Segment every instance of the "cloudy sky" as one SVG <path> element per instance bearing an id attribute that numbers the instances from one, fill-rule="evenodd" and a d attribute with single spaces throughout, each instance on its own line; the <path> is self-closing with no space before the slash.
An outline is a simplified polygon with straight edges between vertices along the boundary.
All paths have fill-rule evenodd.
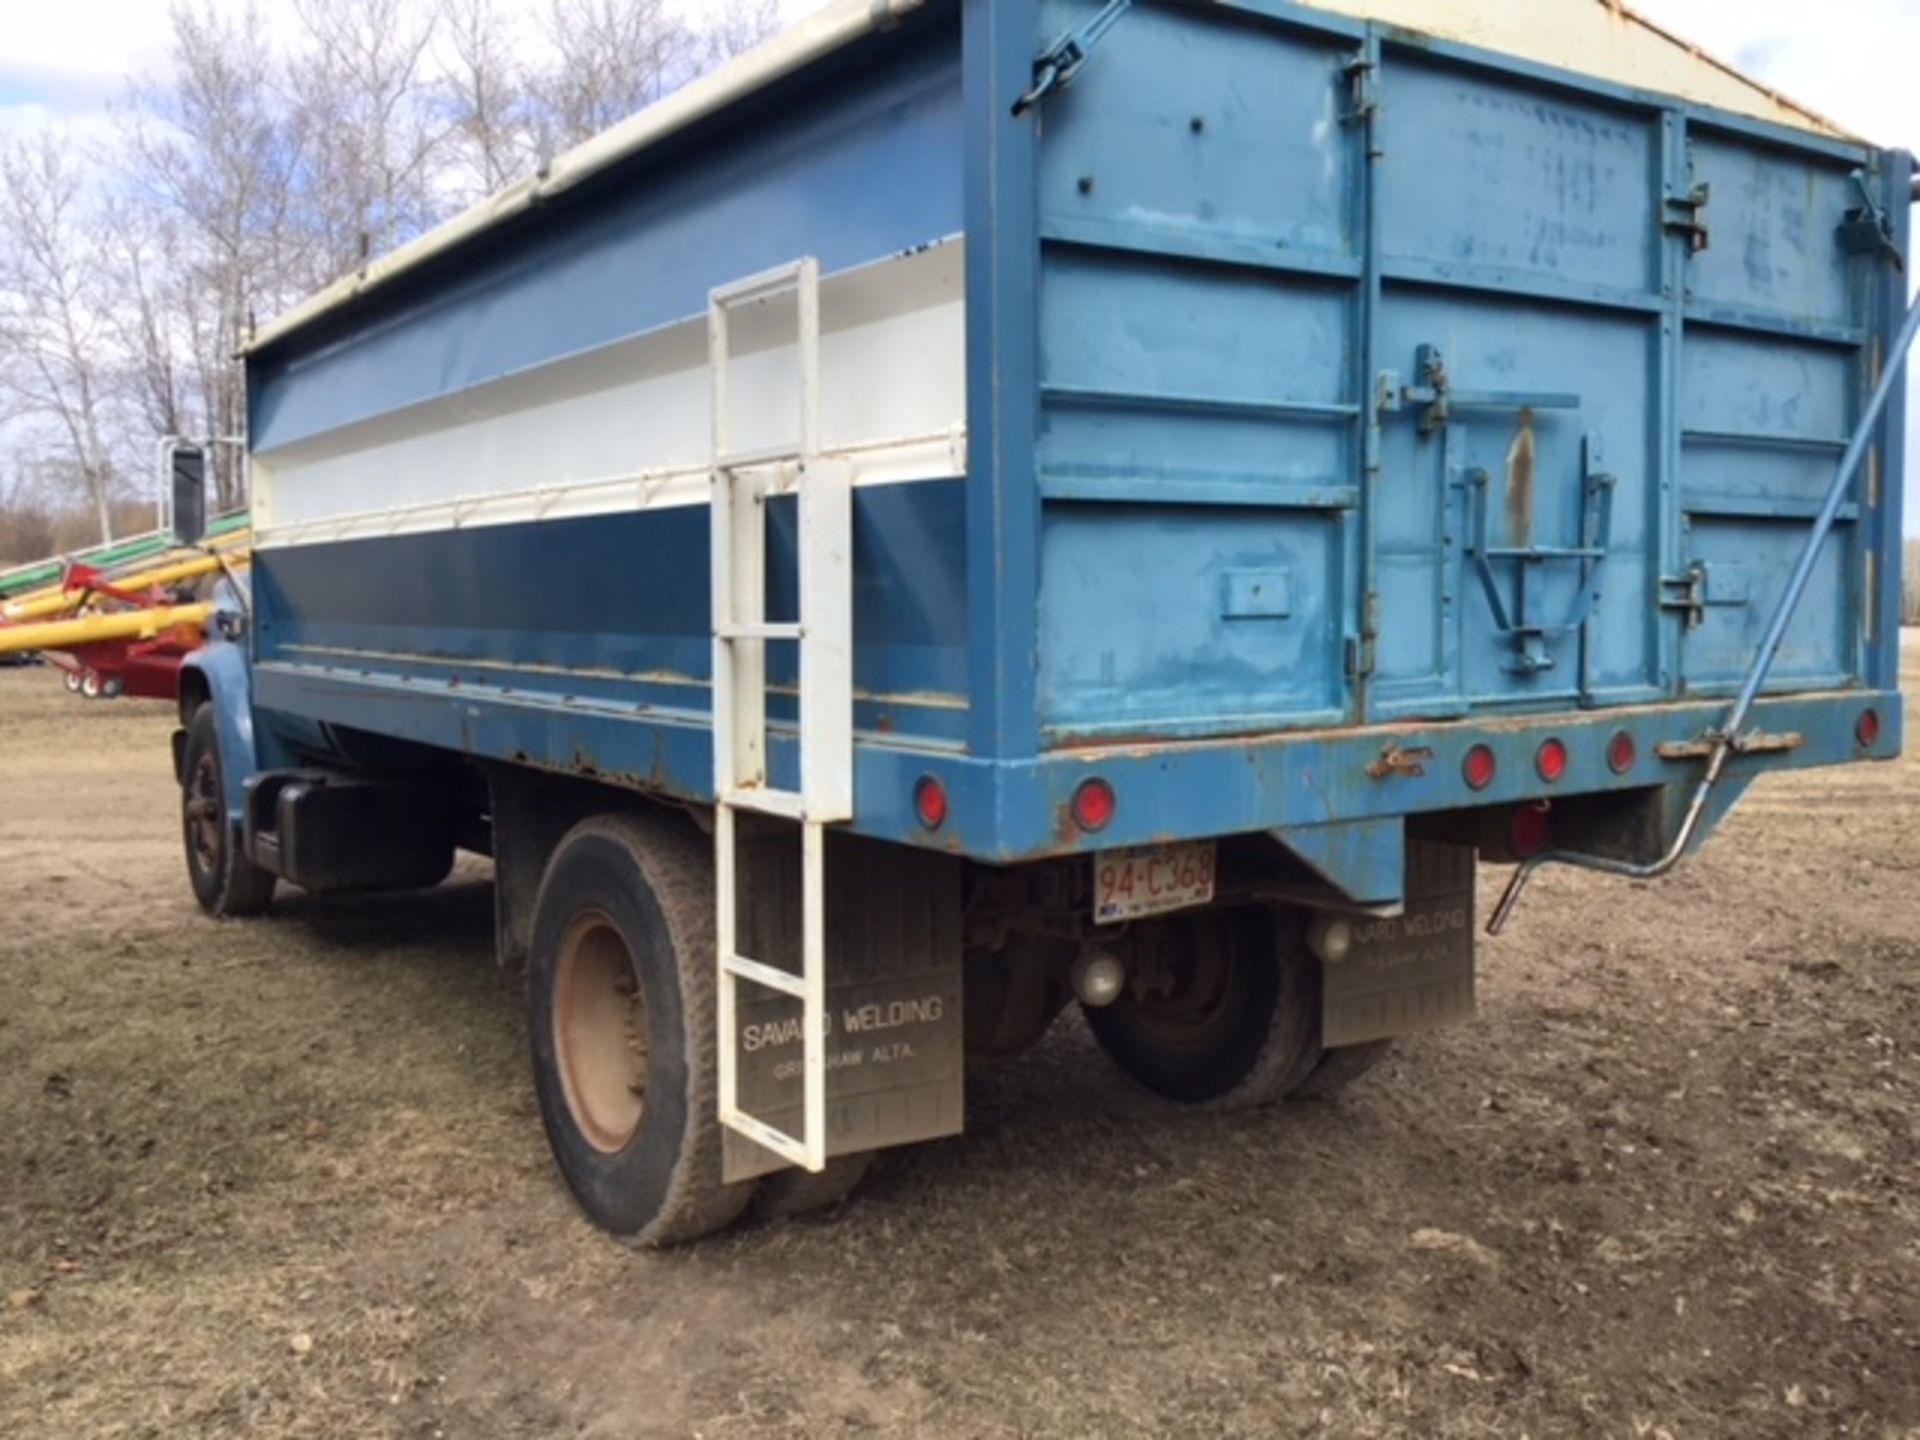
<path id="1" fill-rule="evenodd" d="M 0 21 L 0 130 L 52 118 L 84 128 L 105 121 L 107 105 L 122 93 L 130 77 L 162 68 L 168 55 L 168 0 L 5 0 L 5 18 Z M 292 28 L 291 0 L 255 0 L 256 10 L 267 25 Z M 824 0 L 780 0 L 786 19 L 795 20 L 819 8 Z M 545 11 L 543 0 L 505 0 L 504 9 L 522 8 L 531 15 Z M 697 16 L 706 6 L 706 0 L 675 0 L 681 12 Z M 245 0 L 222 0 L 234 12 L 245 8 Z"/>
<path id="2" fill-rule="evenodd" d="M 1920 90 L 1907 76 L 1920 45 L 1920 0 L 1683 0 L 1633 0 L 1635 7 L 1803 102 L 1881 143 L 1920 148 Z M 0 31 L 0 126 L 52 116 L 84 122 L 99 115 L 132 74 L 157 67 L 165 58 L 167 21 L 165 0 L 10 0 Z M 257 0 L 267 23 L 283 22 L 289 0 Z M 783 10 L 791 20 L 818 8 L 819 0 L 783 0 Z M 704 0 L 681 0 L 684 10 L 698 12 Z M 540 0 L 518 0 L 532 11 Z"/>

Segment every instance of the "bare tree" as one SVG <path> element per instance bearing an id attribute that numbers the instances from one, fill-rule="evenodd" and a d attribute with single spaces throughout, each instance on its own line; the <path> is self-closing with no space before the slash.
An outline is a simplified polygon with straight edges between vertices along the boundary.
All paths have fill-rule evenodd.
<path id="1" fill-rule="evenodd" d="M 0 567 L 35 561 L 52 554 L 57 543 L 48 503 L 33 466 L 17 458 L 11 468 L 0 469 Z"/>
<path id="2" fill-rule="evenodd" d="M 699 38 L 691 26 L 664 0 L 550 0 L 544 29 L 554 60 L 535 77 L 533 88 L 555 149 L 577 144 L 654 102 L 688 78 L 699 62 Z"/>
<path id="3" fill-rule="evenodd" d="M 0 378 L 16 418 L 50 425 L 59 436 L 104 540 L 112 539 L 111 504 L 117 479 L 110 448 L 110 377 L 104 357 L 104 318 L 112 303 L 100 239 L 84 211 L 84 179 L 68 142 L 53 130 L 0 146 L 0 317 L 8 348 Z"/>
<path id="4" fill-rule="evenodd" d="M 277 311 L 307 289 L 318 266 L 306 258 L 291 214 L 300 190 L 301 139 L 278 81 L 278 64 L 254 10 L 229 15 L 203 0 L 174 7 L 171 80 L 135 86 L 121 115 L 119 166 L 127 182 L 114 200 L 121 301 L 115 310 L 121 343 L 137 373 L 136 391 L 153 434 L 236 437 L 244 430 L 244 394 L 237 354 L 252 314 Z M 212 472 L 218 506 L 230 510 L 244 501 L 237 447 L 222 444 L 214 449 Z"/>
<path id="5" fill-rule="evenodd" d="M 290 45 L 276 47 L 258 12 L 219 0 L 172 0 L 172 50 L 165 75 L 129 87 L 114 140 L 90 158 L 52 134 L 0 143 L 0 466 L 36 478 L 35 501 L 68 534 L 75 500 L 104 536 L 125 476 L 143 474 L 156 437 L 172 434 L 231 441 L 245 435 L 245 390 L 238 356 L 254 322 L 428 228 L 454 209 L 529 174 L 542 153 L 588 138 L 762 38 L 777 22 L 776 0 L 542 0 L 533 20 L 516 21 L 524 0 L 292 0 L 301 27 Z M 212 477 L 221 509 L 246 503 L 239 447 L 224 443 L 213 449 Z"/>
<path id="6" fill-rule="evenodd" d="M 779 29 L 780 17 L 778 0 L 722 0 L 710 7 L 700 34 L 699 56 L 702 69 L 712 69 L 758 44 Z"/>
<path id="7" fill-rule="evenodd" d="M 451 129 L 436 108 L 426 64 L 438 17 L 416 0 L 293 0 L 309 44 L 292 58 L 288 79 L 298 114 L 304 157 L 302 194 L 310 229 L 308 242 L 321 267 L 311 278 L 322 284 L 430 227 L 449 207 L 437 184 L 437 160 Z"/>
<path id="8" fill-rule="evenodd" d="M 440 0 L 439 29 L 446 54 L 442 61 L 455 139 L 447 161 L 457 173 L 456 186 L 466 200 L 478 199 L 505 187 L 531 170 L 536 155 L 525 69 L 520 57 L 522 39 L 510 15 L 503 15 L 494 0 Z"/>

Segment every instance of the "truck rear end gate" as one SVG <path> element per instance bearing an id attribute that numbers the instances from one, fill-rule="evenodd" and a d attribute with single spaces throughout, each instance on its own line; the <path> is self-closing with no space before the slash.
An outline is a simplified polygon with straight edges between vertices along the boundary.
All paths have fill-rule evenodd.
<path id="1" fill-rule="evenodd" d="M 216 915 L 258 912 L 281 881 L 324 892 L 434 884 L 460 847 L 493 856 L 500 957 L 528 965 L 534 1082 L 560 1173 L 590 1219 L 632 1243 L 666 1243 L 843 1199 L 880 1149 L 961 1130 L 964 1067 L 1020 1053 L 1077 999 L 1100 1046 L 1134 1082 L 1179 1102 L 1222 1107 L 1325 1095 L 1361 1077 L 1403 1036 L 1468 1017 L 1475 1003 L 1474 873 L 1479 859 L 1523 862 L 1494 925 L 1542 863 L 1657 875 L 1700 842 L 1759 774 L 1896 755 L 1902 392 L 1910 162 L 1785 114 L 1777 124 L 1320 9 L 1081 0 L 843 0 L 762 52 L 554 165 L 553 180 L 464 218 L 261 331 L 248 356 L 256 541 L 249 598 L 233 575 L 181 680 L 183 833 L 196 894 Z"/>

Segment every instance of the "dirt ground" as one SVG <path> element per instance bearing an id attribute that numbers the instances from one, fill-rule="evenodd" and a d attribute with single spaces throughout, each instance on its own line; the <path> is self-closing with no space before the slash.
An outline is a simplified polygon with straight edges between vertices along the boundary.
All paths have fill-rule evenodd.
<path id="1" fill-rule="evenodd" d="M 288 899 L 271 920 L 214 924 L 193 908 L 179 859 L 164 707 L 75 701 L 48 671 L 0 672 L 0 1431 L 5 1436 L 1245 1435 L 1920 1436 L 1920 761 L 1764 781 L 1695 864 L 1651 887 L 1558 873 L 1542 879 L 1511 933 L 1486 949 L 1479 1022 L 1414 1042 L 1342 1101 L 1245 1116 L 1186 1114 L 1131 1093 L 1076 1024 L 971 1087 L 968 1136 L 887 1156 L 850 1207 L 657 1256 L 624 1252 L 578 1220 L 549 1166 L 528 1078 L 519 983 L 490 962 L 488 874 L 477 864 L 431 895 L 343 905 Z"/>

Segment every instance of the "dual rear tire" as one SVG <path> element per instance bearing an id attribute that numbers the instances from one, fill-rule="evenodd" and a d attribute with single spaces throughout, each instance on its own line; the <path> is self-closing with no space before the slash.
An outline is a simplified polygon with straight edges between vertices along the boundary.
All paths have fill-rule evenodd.
<path id="1" fill-rule="evenodd" d="M 1286 912 L 1249 908 L 1178 914 L 1135 928 L 1133 979 L 1119 1001 L 1085 1011 L 1089 1027 L 1102 1049 L 1136 1084 L 1175 1102 L 1224 1109 L 1252 1108 L 1282 1101 L 1327 1098 L 1363 1076 L 1388 1055 L 1390 1041 L 1337 1049 L 1323 1046 L 1320 1027 L 1321 971 L 1297 919 Z"/>
<path id="2" fill-rule="evenodd" d="M 872 1156 L 843 1156 L 817 1176 L 790 1170 L 743 1184 L 724 1181 L 718 1116 L 712 870 L 705 838 L 673 816 L 616 813 L 585 820 L 568 833 L 554 853 L 537 897 L 529 972 L 533 1066 L 543 1121 L 563 1178 L 585 1215 L 624 1243 L 668 1246 L 718 1231 L 746 1213 L 773 1219 L 836 1203 L 860 1183 Z M 1199 911 L 1135 928 L 1137 981 L 1116 1004 L 1086 1012 L 1099 1045 L 1135 1081 L 1158 1094 L 1188 1104 L 1234 1109 L 1332 1094 L 1367 1072 L 1387 1054 L 1387 1043 L 1329 1050 L 1320 1042 L 1320 971 L 1296 919 L 1279 911 Z"/>

